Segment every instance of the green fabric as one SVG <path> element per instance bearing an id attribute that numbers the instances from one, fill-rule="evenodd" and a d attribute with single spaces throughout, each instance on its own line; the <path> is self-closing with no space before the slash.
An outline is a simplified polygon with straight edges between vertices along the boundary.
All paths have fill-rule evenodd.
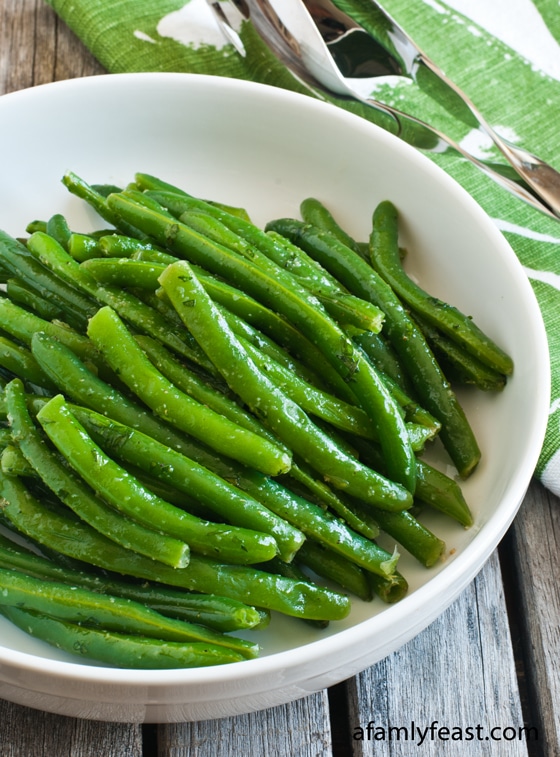
<path id="1" fill-rule="evenodd" d="M 560 47 L 548 66 L 538 65 L 502 40 L 503 35 L 495 36 L 455 10 L 453 6 L 472 8 L 466 1 L 449 0 L 451 6 L 440 0 L 385 0 L 385 7 L 440 66 L 470 96 L 485 115 L 507 137 L 560 168 L 560 140 L 558 128 L 560 113 Z M 223 45 L 212 26 L 196 28 L 205 13 L 210 23 L 211 17 L 204 0 L 48 0 L 57 13 L 71 27 L 109 72 L 146 71 L 172 71 L 202 73 L 243 78 L 302 91 L 301 86 L 276 62 L 247 24 L 240 32 L 248 53 L 243 59 L 228 45 Z M 512 197 L 470 164 L 446 154 L 430 157 L 466 188 L 501 229 L 525 268 L 532 283 L 545 320 L 552 361 L 552 395 L 548 431 L 536 472 L 546 486 L 560 495 L 560 327 L 556 317 L 560 303 L 560 224 Z M 453 121 L 414 86 L 404 83 L 378 92 L 387 102 L 436 124 L 460 141 L 466 137 L 470 129 Z M 522 10 L 529 21 L 523 30 L 525 39 L 545 33 L 549 45 L 560 40 L 560 17 L 557 0 L 512 0 L 502 12 L 510 18 Z M 340 7 L 366 21 L 371 11 L 368 0 L 336 0 Z M 389 128 L 372 110 L 340 102 L 345 107 Z M 486 0 L 488 14 L 496 16 L 496 0 Z M 203 38 L 214 44 L 199 44 Z"/>

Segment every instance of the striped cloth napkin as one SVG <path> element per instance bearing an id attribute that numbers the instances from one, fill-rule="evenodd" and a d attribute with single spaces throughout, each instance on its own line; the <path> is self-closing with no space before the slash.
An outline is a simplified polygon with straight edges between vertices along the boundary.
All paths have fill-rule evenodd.
<path id="1" fill-rule="evenodd" d="M 498 131 L 511 141 L 525 147 L 560 169 L 560 15 L 557 0 L 420 0 L 384 0 L 385 7 L 411 36 L 473 100 Z M 301 91 L 305 91 L 273 57 L 246 23 L 240 33 L 248 54 L 243 58 L 225 41 L 204 0 L 47 0 L 57 13 L 76 33 L 108 72 L 157 71 L 191 72 L 242 78 Z M 458 181 L 486 211 L 514 249 L 533 286 L 543 314 L 551 352 L 552 388 L 548 428 L 535 475 L 553 492 L 560 496 L 560 319 L 560 224 L 512 197 L 470 164 L 448 155 L 429 156 Z M 492 155 L 490 146 L 442 112 L 414 86 L 403 83 L 386 85 L 375 96 L 438 125 L 480 158 Z M 349 13 L 367 13 L 368 0 L 335 0 L 339 6 Z M 338 103 L 376 121 L 375 112 L 342 102 Z"/>

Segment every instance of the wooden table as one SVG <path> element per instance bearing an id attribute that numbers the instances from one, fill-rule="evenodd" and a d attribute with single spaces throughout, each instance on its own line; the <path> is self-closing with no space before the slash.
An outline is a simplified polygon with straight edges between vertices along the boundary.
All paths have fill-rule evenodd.
<path id="1" fill-rule="evenodd" d="M 406 646 L 358 676 L 295 703 L 244 716 L 213 721 L 167 725 L 99 723 L 59 716 L 0 701 L 0 757 L 188 757 L 224 757 L 232 755 L 361 756 L 460 755 L 486 755 L 510 757 L 560 755 L 560 600 L 558 556 L 560 544 L 560 503 L 537 483 L 532 484 L 511 530 L 473 583 L 439 619 Z M 60 79 L 103 73 L 103 69 L 42 0 L 0 0 L 0 94 Z M 413 722 L 423 730 L 429 727 L 423 743 L 406 741 L 404 729 Z M 449 728 L 449 737 L 462 728 L 463 740 L 444 740 L 446 732 L 437 728 Z M 381 735 L 384 728 L 386 740 L 372 738 Z"/>

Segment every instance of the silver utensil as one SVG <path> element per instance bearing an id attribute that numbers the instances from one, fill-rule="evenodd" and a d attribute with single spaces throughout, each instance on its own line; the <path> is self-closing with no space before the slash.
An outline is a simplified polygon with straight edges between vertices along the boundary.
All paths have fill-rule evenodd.
<path id="1" fill-rule="evenodd" d="M 371 16 L 378 34 L 377 38 L 328 0 L 207 0 L 227 38 L 243 56 L 247 54 L 237 30 L 243 21 L 250 21 L 264 42 L 298 80 L 315 94 L 355 100 L 375 109 L 387 119 L 383 125 L 406 142 L 420 149 L 432 152 L 454 151 L 475 165 L 505 189 L 550 217 L 560 219 L 560 173 L 529 152 L 513 145 L 495 132 L 469 99 L 411 39 L 389 14 L 375 0 L 370 0 Z M 489 137 L 506 160 L 507 164 L 479 159 L 439 129 L 413 116 L 368 96 L 381 79 L 388 76 L 404 77 L 414 82 L 455 117 Z"/>

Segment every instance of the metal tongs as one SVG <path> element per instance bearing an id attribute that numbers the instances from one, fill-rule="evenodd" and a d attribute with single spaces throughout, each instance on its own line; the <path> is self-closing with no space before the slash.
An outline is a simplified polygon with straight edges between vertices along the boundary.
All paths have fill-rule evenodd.
<path id="1" fill-rule="evenodd" d="M 420 149 L 439 153 L 453 151 L 470 161 L 508 191 L 550 217 L 560 220 L 560 173 L 529 152 L 512 144 L 496 133 L 468 98 L 411 39 L 390 15 L 375 0 L 370 0 L 372 27 L 376 29 L 376 37 L 329 0 L 207 0 L 225 36 L 244 57 L 246 52 L 238 32 L 243 21 L 249 21 L 272 52 L 296 78 L 316 95 L 325 95 L 358 101 L 375 109 L 387 119 L 384 126 L 406 142 Z M 477 158 L 440 130 L 413 116 L 372 98 L 370 94 L 378 83 L 388 76 L 403 77 L 413 81 L 456 118 L 490 138 L 508 164 L 493 162 Z"/>

